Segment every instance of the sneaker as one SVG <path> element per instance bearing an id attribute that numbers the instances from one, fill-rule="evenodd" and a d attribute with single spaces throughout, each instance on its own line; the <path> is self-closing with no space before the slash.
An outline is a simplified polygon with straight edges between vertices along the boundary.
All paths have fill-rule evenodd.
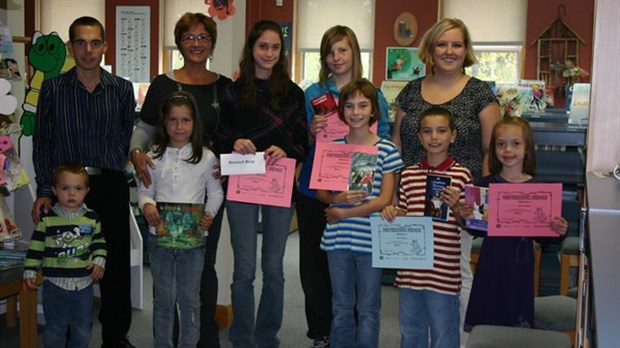
<path id="1" fill-rule="evenodd" d="M 323 337 L 315 339 L 311 348 L 329 348 L 330 346 L 329 338 L 330 337 L 327 336 Z"/>

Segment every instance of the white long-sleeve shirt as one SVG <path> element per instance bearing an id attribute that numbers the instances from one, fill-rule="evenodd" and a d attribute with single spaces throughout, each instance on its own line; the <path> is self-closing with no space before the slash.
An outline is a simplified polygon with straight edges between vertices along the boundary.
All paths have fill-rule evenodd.
<path id="1" fill-rule="evenodd" d="M 148 154 L 155 165 L 155 169 L 148 168 L 153 183 L 147 188 L 141 183 L 138 189 L 138 201 L 141 211 L 147 203 L 156 205 L 156 202 L 195 203 L 205 203 L 205 212 L 215 216 L 224 199 L 224 193 L 220 181 L 213 178 L 213 167 L 219 162 L 216 156 L 208 148 L 203 148 L 203 155 L 200 162 L 194 164 L 184 161 L 191 156 L 192 150 L 191 144 L 187 143 L 182 149 L 168 147 L 162 157 L 153 160 L 154 154 L 151 150 Z M 205 189 L 206 191 L 207 201 L 205 202 Z"/>

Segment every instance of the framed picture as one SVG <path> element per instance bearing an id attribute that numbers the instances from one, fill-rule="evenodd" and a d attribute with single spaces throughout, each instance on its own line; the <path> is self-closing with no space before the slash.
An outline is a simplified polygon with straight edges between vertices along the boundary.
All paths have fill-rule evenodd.
<path id="1" fill-rule="evenodd" d="M 419 58 L 417 53 L 419 49 L 412 47 L 386 47 L 386 80 L 404 80 L 408 81 L 414 79 L 425 76 L 426 66 Z"/>

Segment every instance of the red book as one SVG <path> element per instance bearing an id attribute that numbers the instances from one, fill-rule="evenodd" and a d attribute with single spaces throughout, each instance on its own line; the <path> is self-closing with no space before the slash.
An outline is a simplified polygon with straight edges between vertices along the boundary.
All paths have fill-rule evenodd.
<path id="1" fill-rule="evenodd" d="M 333 113 L 337 113 L 338 109 L 337 104 L 334 98 L 330 92 L 321 95 L 311 100 L 311 104 L 316 114 L 325 115 L 329 115 Z"/>

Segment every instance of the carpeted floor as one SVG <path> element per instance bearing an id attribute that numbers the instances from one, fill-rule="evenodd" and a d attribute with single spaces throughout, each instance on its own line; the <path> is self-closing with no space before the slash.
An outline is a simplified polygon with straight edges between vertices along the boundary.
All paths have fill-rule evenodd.
<path id="1" fill-rule="evenodd" d="M 312 342 L 304 336 L 307 329 L 303 306 L 303 294 L 299 278 L 298 265 L 298 233 L 291 233 L 289 237 L 284 261 L 285 267 L 285 304 L 283 325 L 279 335 L 281 342 L 281 347 L 288 348 L 307 347 Z M 384 285 L 382 291 L 381 330 L 380 346 L 390 348 L 399 346 L 398 307 L 397 289 L 389 285 Z M 134 310 L 132 326 L 129 336 L 132 343 L 140 348 L 152 347 L 152 306 L 150 302 L 152 295 L 151 287 L 152 281 L 147 266 L 144 273 L 145 308 L 141 310 Z M 557 294 L 559 281 L 559 264 L 556 246 L 548 246 L 543 251 L 540 296 Z M 0 348 L 14 348 L 19 346 L 18 335 L 18 328 L 6 328 L 4 314 L 0 318 Z M 100 346 L 100 326 L 95 316 L 91 346 L 95 348 Z M 222 347 L 230 347 L 227 337 L 227 328 L 220 331 Z M 261 276 L 257 273 L 255 288 L 260 290 L 260 282 Z M 44 328 L 40 327 L 40 332 Z"/>

